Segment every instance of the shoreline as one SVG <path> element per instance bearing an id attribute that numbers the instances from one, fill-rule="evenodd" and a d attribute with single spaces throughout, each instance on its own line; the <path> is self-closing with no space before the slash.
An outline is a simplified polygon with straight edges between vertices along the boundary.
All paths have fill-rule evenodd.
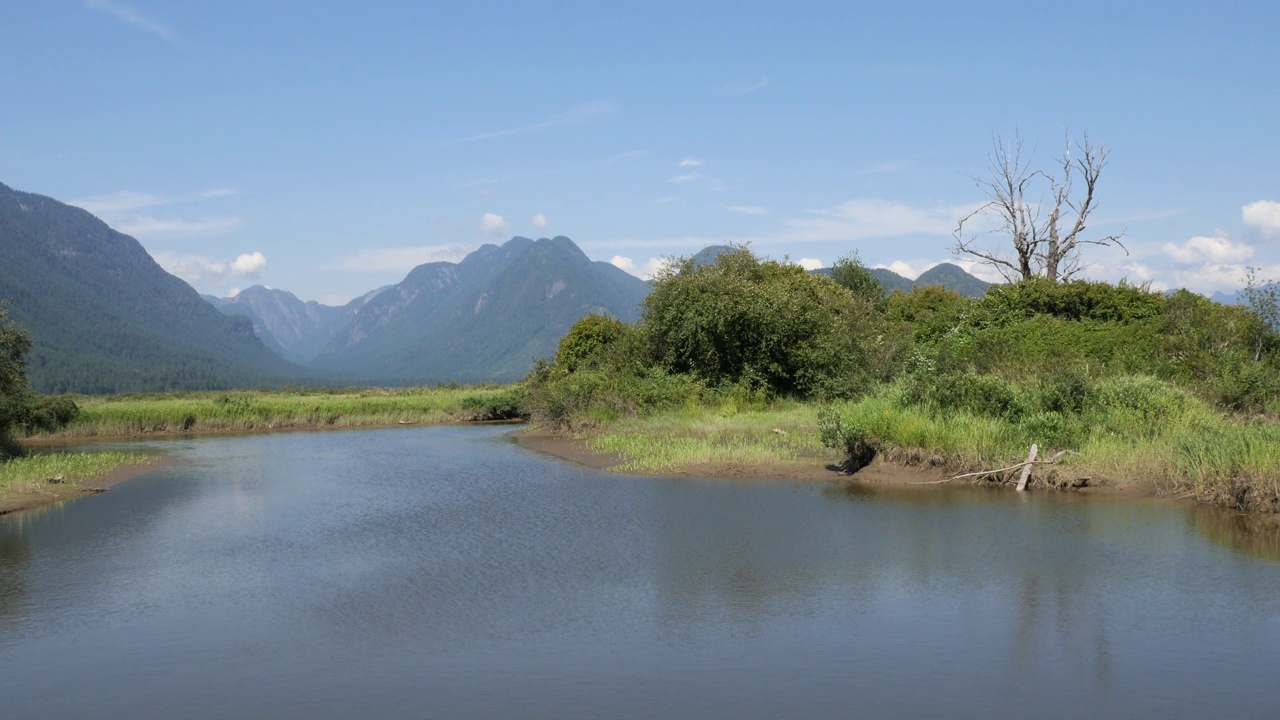
<path id="1" fill-rule="evenodd" d="M 63 502 L 106 492 L 116 485 L 153 470 L 157 470 L 172 464 L 174 458 L 170 456 L 156 456 L 152 461 L 137 463 L 130 463 L 118 466 L 105 474 L 92 476 L 79 481 L 46 485 L 47 492 L 0 492 L 0 517 L 17 513 L 46 507 Z"/>
<path id="2" fill-rule="evenodd" d="M 820 460 L 760 463 L 746 462 L 715 462 L 691 464 L 676 470 L 661 471 L 627 470 L 628 474 L 647 477 L 699 477 L 719 479 L 762 480 L 788 480 L 853 483 L 869 488 L 877 487 L 924 491 L 948 487 L 975 486 L 960 479 L 952 480 L 950 471 L 940 466 L 904 464 L 878 457 L 868 465 L 851 474 L 838 465 Z M 540 428 L 528 428 L 511 433 L 517 442 L 526 449 L 597 469 L 612 471 L 626 460 L 618 453 L 606 453 L 593 450 L 585 439 L 567 436 Z M 1154 484 L 1138 482 L 1122 485 L 1104 484 L 1075 488 L 1060 488 L 1033 481 L 1029 489 L 1095 496 L 1123 497 L 1160 500 L 1203 506 L 1193 499 L 1163 495 Z M 1268 513 L 1250 513 L 1265 518 Z M 1004 485 L 991 485 L 1000 489 Z"/>

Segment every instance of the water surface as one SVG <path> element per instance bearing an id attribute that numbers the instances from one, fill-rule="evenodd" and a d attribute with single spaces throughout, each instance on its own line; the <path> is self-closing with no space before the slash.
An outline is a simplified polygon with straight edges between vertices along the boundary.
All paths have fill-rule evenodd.
<path id="1" fill-rule="evenodd" d="M 1145 502 L 951 488 L 898 494 L 811 483 L 642 478 L 600 472 L 527 451 L 510 440 L 507 427 L 442 427 L 208 438 L 155 443 L 177 461 L 98 496 L 0 520 L 0 692 L 6 717 L 816 717 L 1056 717 L 1275 717 L 1280 707 L 1280 569 L 1273 541 L 1219 513 Z"/>

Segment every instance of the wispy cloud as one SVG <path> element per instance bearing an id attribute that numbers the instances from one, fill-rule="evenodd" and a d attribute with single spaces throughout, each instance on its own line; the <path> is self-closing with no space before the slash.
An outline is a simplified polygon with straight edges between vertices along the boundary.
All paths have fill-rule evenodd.
<path id="1" fill-rule="evenodd" d="M 466 244 L 440 245 L 408 247 L 373 248 L 363 249 L 352 255 L 338 257 L 327 269 L 355 272 L 405 273 L 419 265 L 432 262 L 458 262 L 476 247 Z"/>
<path id="2" fill-rule="evenodd" d="M 545 215 L 541 213 L 537 213 L 531 217 L 531 223 L 536 227 L 540 229 L 545 229 L 548 225 L 548 221 Z"/>
<path id="3" fill-rule="evenodd" d="M 596 101 L 578 105 L 565 112 L 558 114 L 540 122 L 488 132 L 480 133 L 465 137 L 458 141 L 463 143 L 539 132 L 566 125 L 579 123 L 611 113 L 614 109 L 611 104 L 600 101 Z"/>
<path id="4" fill-rule="evenodd" d="M 650 247 L 697 248 L 730 242 L 764 244 L 782 244 L 808 242 L 843 242 L 914 235 L 950 236 L 958 219 L 976 210 L 980 204 L 915 206 L 878 199 L 854 199 L 829 208 L 808 210 L 803 215 L 784 219 L 773 231 L 730 237 L 722 236 L 684 236 L 648 239 L 620 238 L 583 243 L 597 248 Z"/>
<path id="5" fill-rule="evenodd" d="M 701 176 L 697 173 L 688 173 L 686 174 L 680 174 L 669 179 L 669 182 L 677 184 L 686 184 L 692 182 Z"/>
<path id="6" fill-rule="evenodd" d="M 574 172 L 624 163 L 648 156 L 651 152 L 647 150 L 631 150 L 584 163 L 562 167 L 481 178 L 458 183 L 455 187 L 462 189 L 492 185 L 546 177 L 562 175 Z M 487 197 L 482 189 L 482 196 Z"/>
<path id="7" fill-rule="evenodd" d="M 208 216 L 196 219 L 186 219 L 171 217 L 158 217 L 152 212 L 139 212 L 162 207 L 193 204 L 237 195 L 239 191 L 229 188 L 216 188 L 188 196 L 172 197 L 131 190 L 67 201 L 72 205 L 82 208 L 97 216 L 117 231 L 137 237 L 154 236 L 178 236 L 219 234 L 235 228 L 240 224 L 240 219 L 233 216 Z"/>
<path id="8" fill-rule="evenodd" d="M 701 160 L 689 157 L 686 157 L 676 164 L 678 168 L 690 168 L 699 167 L 704 164 Z"/>
<path id="9" fill-rule="evenodd" d="M 768 212 L 766 208 L 758 206 L 729 206 L 724 209 L 734 213 L 755 216 L 765 215 Z"/>
<path id="10" fill-rule="evenodd" d="M 740 80 L 721 86 L 720 90 L 723 94 L 734 95 L 743 95 L 758 91 L 768 86 L 770 81 L 767 76 L 754 80 Z"/>
<path id="11" fill-rule="evenodd" d="M 142 215 L 111 223 L 113 228 L 120 232 L 134 237 L 216 235 L 230 231 L 240 225 L 240 218 L 225 216 L 217 217 L 208 217 L 194 220 L 168 219 Z"/>
<path id="12" fill-rule="evenodd" d="M 169 27 L 148 17 L 138 10 L 126 4 L 112 0 L 85 0 L 85 7 L 111 16 L 122 22 L 155 36 L 173 46 L 177 46 L 183 43 L 182 38 Z"/>

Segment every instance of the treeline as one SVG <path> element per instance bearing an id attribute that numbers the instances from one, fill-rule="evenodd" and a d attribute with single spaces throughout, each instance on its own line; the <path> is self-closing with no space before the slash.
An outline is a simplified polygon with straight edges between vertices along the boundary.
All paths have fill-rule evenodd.
<path id="1" fill-rule="evenodd" d="M 685 258 L 659 275 L 635 325 L 596 315 L 582 319 L 564 338 L 554 359 L 539 364 L 530 375 L 528 407 L 536 419 L 580 429 L 619 417 L 733 396 L 762 404 L 779 397 L 813 400 L 826 407 L 821 422 L 825 442 L 845 449 L 855 465 L 880 451 L 906 460 L 972 466 L 1024 456 L 1029 445 L 1077 451 L 1076 470 L 1106 449 L 1105 473 L 1169 474 L 1203 499 L 1247 507 L 1273 506 L 1280 487 L 1280 457 L 1265 449 L 1280 414 L 1280 341 L 1262 301 L 1257 308 L 1222 305 L 1184 290 L 1166 296 L 1138 286 L 1087 281 L 1055 283 L 1039 278 L 994 287 L 976 300 L 933 286 L 888 294 L 854 256 L 838 261 L 830 277 L 812 276 L 796 266 L 759 258 L 740 246 L 704 265 Z M 1168 463 L 1126 464 L 1124 456 L 1144 457 L 1169 453 Z"/>

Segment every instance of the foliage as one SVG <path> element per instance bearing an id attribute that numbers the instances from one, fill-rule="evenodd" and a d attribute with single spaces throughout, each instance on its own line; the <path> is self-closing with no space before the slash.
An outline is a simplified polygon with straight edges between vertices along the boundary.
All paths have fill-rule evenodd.
<path id="1" fill-rule="evenodd" d="M 735 247 L 718 255 L 712 264 L 695 265 L 690 258 L 674 262 L 655 278 L 653 291 L 644 301 L 643 325 L 649 359 L 671 373 L 688 373 L 713 387 L 743 382 L 782 395 L 815 396 L 849 396 L 861 390 L 872 380 L 887 375 L 895 346 L 875 305 L 828 278 L 808 274 L 797 266 L 759 259 L 744 247 Z"/>
<path id="2" fill-rule="evenodd" d="M 847 289 L 856 297 L 871 305 L 879 305 L 883 303 L 886 290 L 880 281 L 861 261 L 859 254 L 855 251 L 840 257 L 831 267 L 831 276 L 838 284 Z"/>
<path id="3" fill-rule="evenodd" d="M 79 408 L 69 397 L 48 398 L 35 396 L 30 391 L 25 373 L 25 355 L 32 344 L 25 333 L 8 319 L 6 308 L 0 304 L 0 459 L 21 454 L 21 449 L 11 437 L 15 428 L 30 432 L 34 429 L 51 430 L 65 425 L 75 418 Z"/>
<path id="4" fill-rule="evenodd" d="M 566 372 L 574 372 L 580 367 L 588 367 L 600 364 L 608 348 L 623 337 L 629 327 L 619 319 L 610 316 L 591 313 L 576 322 L 560 340 L 555 357 L 555 364 Z"/>

